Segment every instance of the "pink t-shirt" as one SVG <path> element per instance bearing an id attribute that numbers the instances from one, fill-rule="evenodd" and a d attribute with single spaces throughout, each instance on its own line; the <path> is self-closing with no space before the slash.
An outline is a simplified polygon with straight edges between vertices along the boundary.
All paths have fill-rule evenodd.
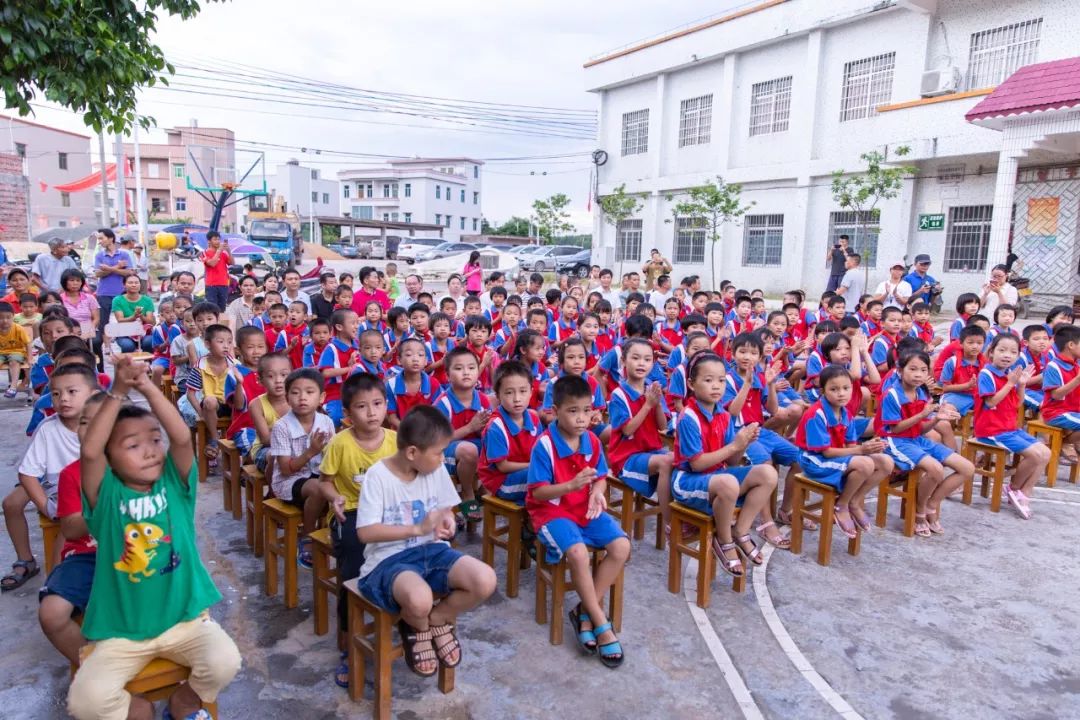
<path id="1" fill-rule="evenodd" d="M 81 324 L 90 323 L 92 319 L 91 311 L 100 309 L 98 301 L 94 295 L 84 291 L 80 293 L 77 301 L 74 304 L 67 293 L 62 293 L 61 297 L 63 305 L 72 319 Z"/>
<path id="2" fill-rule="evenodd" d="M 463 269 L 463 275 L 465 278 L 466 291 L 480 293 L 483 289 L 482 270 L 479 264 L 472 265 L 466 264 Z"/>

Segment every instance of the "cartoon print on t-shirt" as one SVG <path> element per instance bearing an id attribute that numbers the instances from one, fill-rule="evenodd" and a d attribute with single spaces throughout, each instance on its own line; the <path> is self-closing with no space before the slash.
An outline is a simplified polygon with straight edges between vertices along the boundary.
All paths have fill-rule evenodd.
<path id="1" fill-rule="evenodd" d="M 120 560 L 114 563 L 114 569 L 127 574 L 129 581 L 136 583 L 141 582 L 143 577 L 150 577 L 155 574 L 156 570 L 150 567 L 151 561 L 156 557 L 159 543 L 171 541 L 171 537 L 164 534 L 163 530 L 155 524 L 135 522 L 127 525 L 124 531 L 124 550 Z M 172 557 L 169 564 L 172 565 Z M 180 563 L 177 558 L 176 564 Z"/>

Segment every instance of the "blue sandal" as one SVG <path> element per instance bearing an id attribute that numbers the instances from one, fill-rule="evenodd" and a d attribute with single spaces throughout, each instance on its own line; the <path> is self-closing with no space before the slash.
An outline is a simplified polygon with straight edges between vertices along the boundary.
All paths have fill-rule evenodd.
<path id="1" fill-rule="evenodd" d="M 586 612 L 581 609 L 581 603 L 569 611 L 569 618 L 575 631 L 577 641 L 583 652 L 590 655 L 597 653 L 597 642 L 595 630 L 583 630 L 580 625 L 584 622 L 591 622 Z"/>
<path id="2" fill-rule="evenodd" d="M 598 645 L 600 661 L 606 666 L 613 669 L 621 666 L 625 657 L 623 653 L 620 641 L 616 640 L 609 643 Z M 593 629 L 596 638 L 608 631 L 612 631 L 612 624 L 609 622 Z"/>
<path id="3" fill-rule="evenodd" d="M 335 671 L 334 677 L 334 681 L 337 686 L 347 690 L 349 686 L 349 676 L 348 651 L 342 651 L 340 655 L 340 663 Z"/>

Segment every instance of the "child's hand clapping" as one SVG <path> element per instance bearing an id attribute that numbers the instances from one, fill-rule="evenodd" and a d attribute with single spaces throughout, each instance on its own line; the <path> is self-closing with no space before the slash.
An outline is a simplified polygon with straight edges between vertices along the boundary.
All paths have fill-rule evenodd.
<path id="1" fill-rule="evenodd" d="M 1018 387 L 1024 388 L 1028 385 L 1035 373 L 1035 369 L 1033 365 L 1023 368 L 1019 376 Z"/>
<path id="2" fill-rule="evenodd" d="M 934 403 L 927 403 L 920 414 L 921 418 L 926 418 L 938 410 L 939 408 L 938 404 Z M 945 407 L 941 407 L 943 413 L 947 414 Z"/>
<path id="3" fill-rule="evenodd" d="M 778 360 L 777 360 L 767 366 L 764 374 L 766 384 L 772 384 L 780 374 L 781 372 L 782 363 Z"/>
<path id="4" fill-rule="evenodd" d="M 325 431 L 318 431 L 311 435 L 309 445 L 309 449 L 313 450 L 315 455 L 318 455 L 324 449 L 330 438 L 330 434 Z"/>
<path id="5" fill-rule="evenodd" d="M 568 484 L 575 490 L 580 489 L 594 482 L 597 476 L 596 468 L 590 467 L 584 467 Z"/>
<path id="6" fill-rule="evenodd" d="M 586 519 L 591 520 L 597 518 L 607 507 L 607 503 L 603 493 L 598 490 L 594 490 L 590 495 L 586 515 Z"/>
<path id="7" fill-rule="evenodd" d="M 486 425 L 488 420 L 491 416 L 491 410 L 481 410 L 475 414 L 469 423 L 469 427 L 472 432 L 479 432 L 483 430 Z"/>
<path id="8" fill-rule="evenodd" d="M 658 382 L 654 381 L 648 387 L 646 391 L 646 403 L 651 407 L 655 407 L 662 399 L 663 392 L 662 388 Z"/>
<path id="9" fill-rule="evenodd" d="M 746 425 L 737 432 L 736 437 L 736 441 L 741 444 L 744 448 L 752 442 L 758 439 L 760 432 L 760 427 L 758 423 L 751 423 Z"/>
<path id="10" fill-rule="evenodd" d="M 878 438 L 873 438 L 864 442 L 860 446 L 861 454 L 866 455 L 883 452 L 885 447 L 884 441 Z"/>

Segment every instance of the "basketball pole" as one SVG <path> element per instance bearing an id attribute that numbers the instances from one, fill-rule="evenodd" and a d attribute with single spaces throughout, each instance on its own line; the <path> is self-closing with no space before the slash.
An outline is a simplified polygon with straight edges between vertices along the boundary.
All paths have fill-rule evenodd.
<path id="1" fill-rule="evenodd" d="M 138 226 L 138 241 L 141 246 L 146 236 L 147 230 L 145 208 L 145 201 L 143 195 L 141 172 L 141 158 L 139 138 L 139 123 L 135 122 L 133 130 L 133 147 L 134 151 L 136 207 Z"/>

